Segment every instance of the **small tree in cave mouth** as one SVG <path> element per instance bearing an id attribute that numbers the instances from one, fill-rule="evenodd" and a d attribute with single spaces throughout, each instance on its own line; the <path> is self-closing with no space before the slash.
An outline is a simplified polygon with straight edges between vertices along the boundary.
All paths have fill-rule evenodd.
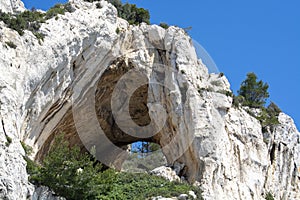
<path id="1" fill-rule="evenodd" d="M 97 162 L 90 154 L 82 152 L 78 146 L 71 147 L 62 134 L 55 138 L 54 142 L 50 150 L 44 159 L 41 165 L 37 165 L 27 157 L 25 158 L 27 161 L 27 171 L 30 175 L 29 180 L 36 185 L 42 185 L 47 186 L 54 191 L 56 195 L 64 197 L 69 200 L 82 200 L 97 199 L 101 200 L 120 199 L 131 199 L 135 200 L 146 199 L 157 196 L 172 197 L 182 194 L 186 194 L 192 189 L 200 199 L 201 197 L 201 193 L 200 189 L 186 183 L 172 182 L 160 177 L 150 175 L 146 173 L 133 173 L 117 172 L 112 169 L 103 170 L 102 165 Z"/>
<path id="2" fill-rule="evenodd" d="M 159 144 L 149 142 L 141 141 L 140 142 L 136 142 L 131 144 L 130 146 L 131 146 L 130 154 L 127 160 L 123 163 L 122 168 L 123 171 L 132 172 L 148 172 L 158 167 L 163 166 L 167 164 L 166 158 L 163 153 Z"/>

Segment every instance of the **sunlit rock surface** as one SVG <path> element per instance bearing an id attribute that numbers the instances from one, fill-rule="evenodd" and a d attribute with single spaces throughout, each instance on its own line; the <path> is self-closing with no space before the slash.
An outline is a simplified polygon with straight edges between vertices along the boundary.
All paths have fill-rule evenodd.
<path id="1" fill-rule="evenodd" d="M 204 199 L 263 199 L 267 192 L 272 192 L 277 199 L 299 199 L 300 157 L 300 144 L 299 133 L 290 117 L 282 113 L 279 117 L 280 124 L 271 133 L 263 134 L 259 122 L 242 109 L 232 108 L 232 98 L 229 94 L 230 86 L 225 76 L 221 74 L 209 74 L 207 69 L 197 57 L 191 38 L 181 28 L 171 27 L 166 30 L 158 26 L 142 24 L 138 26 L 131 26 L 125 20 L 118 18 L 116 9 L 105 1 L 101 1 L 102 9 L 97 9 L 95 4 L 76 0 L 69 1 L 75 11 L 49 20 L 41 26 L 41 32 L 46 35 L 43 42 L 39 42 L 33 34 L 27 30 L 23 36 L 6 27 L 1 21 L 0 36 L 0 150 L 0 198 L 13 199 L 25 199 L 33 195 L 33 187 L 28 183 L 25 162 L 23 158 L 24 152 L 19 141 L 23 141 L 34 148 L 34 159 L 41 160 L 50 147 L 55 135 L 64 132 L 72 145 L 76 144 L 89 150 L 96 143 L 97 155 L 106 155 L 104 162 L 112 160 L 111 165 L 120 169 L 126 157 L 127 145 L 140 140 L 138 133 L 126 126 L 133 122 L 141 127 L 149 126 L 158 132 L 144 140 L 160 144 L 169 166 L 180 163 L 179 174 L 189 181 L 197 183 L 202 190 Z M 118 111 L 126 110 L 123 100 L 127 98 L 128 90 L 137 80 L 146 80 L 149 84 L 142 85 L 129 97 L 129 117 Z M 114 151 L 101 140 L 97 140 L 98 128 L 101 128 L 109 139 L 118 149 Z M 134 73 L 118 88 L 115 99 L 113 92 L 122 78 L 133 69 L 140 73 Z M 8 12 L 15 12 L 8 2 L 1 4 L 1 9 Z M 11 48 L 5 43 L 10 41 L 17 45 L 16 49 Z M 125 132 L 116 121 L 130 129 L 130 133 Z M 21 5 L 20 1 L 10 1 L 12 5 Z M 162 107 L 156 107 L 159 102 Z M 163 127 L 159 126 L 163 120 Z"/>

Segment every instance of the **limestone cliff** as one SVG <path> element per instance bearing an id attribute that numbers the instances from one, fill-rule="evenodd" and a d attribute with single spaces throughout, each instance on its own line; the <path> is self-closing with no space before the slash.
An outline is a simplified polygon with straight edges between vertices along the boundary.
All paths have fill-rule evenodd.
<path id="1" fill-rule="evenodd" d="M 95 145 L 98 159 L 119 168 L 126 157 L 126 146 L 141 139 L 139 133 L 148 134 L 147 140 L 160 144 L 169 164 L 180 166 L 179 173 L 191 182 L 196 182 L 203 190 L 204 199 L 263 199 L 267 192 L 272 192 L 277 199 L 300 199 L 300 142 L 299 133 L 290 117 L 281 112 L 279 118 L 280 124 L 275 127 L 273 132 L 263 134 L 260 123 L 242 108 L 233 108 L 230 94 L 230 86 L 225 76 L 221 74 L 209 74 L 204 64 L 198 59 L 190 37 L 182 29 L 175 27 L 164 29 L 158 26 L 142 24 L 138 26 L 129 25 L 126 21 L 117 17 L 117 10 L 105 1 L 101 1 L 101 8 L 94 3 L 89 3 L 78 0 L 71 0 L 70 4 L 74 8 L 74 12 L 50 19 L 39 29 L 45 36 L 44 41 L 39 42 L 29 30 L 22 36 L 7 27 L 0 20 L 0 118 L 1 122 L 0 135 L 0 198 L 13 199 L 25 199 L 33 195 L 33 187 L 28 183 L 21 140 L 34 148 L 33 159 L 40 160 L 48 150 L 55 135 L 63 131 L 71 144 L 84 145 L 88 151 Z M 21 1 L 8 1 L 0 7 L 5 11 L 13 12 L 12 5 L 21 5 Z M 17 48 L 10 48 L 6 42 L 13 42 Z M 114 147 L 107 145 L 108 138 Z"/>
<path id="2" fill-rule="evenodd" d="M 19 0 L 1 0 L 0 6 L 0 10 L 2 10 L 4 12 L 16 13 L 20 12 L 25 11 L 24 3 Z"/>

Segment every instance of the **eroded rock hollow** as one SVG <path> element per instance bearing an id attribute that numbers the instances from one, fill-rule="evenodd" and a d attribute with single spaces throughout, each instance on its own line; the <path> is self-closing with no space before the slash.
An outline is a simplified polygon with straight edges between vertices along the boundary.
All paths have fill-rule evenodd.
<path id="1" fill-rule="evenodd" d="M 138 26 L 129 25 L 125 20 L 118 18 L 116 9 L 105 1 L 101 1 L 101 10 L 95 4 L 77 0 L 69 1 L 75 12 L 63 14 L 57 19 L 50 19 L 40 28 L 45 37 L 41 44 L 29 30 L 22 36 L 1 24 L 0 36 L 0 87 L 1 151 L 8 152 L 2 156 L 1 168 L 6 170 L 0 172 L 4 179 L 0 180 L 3 195 L 12 200 L 17 196 L 23 199 L 32 194 L 32 187 L 28 183 L 24 160 L 22 156 L 24 152 L 19 141 L 23 141 L 35 148 L 34 159 L 41 160 L 50 147 L 54 137 L 61 132 L 65 133 L 65 137 L 72 145 L 76 144 L 87 150 L 95 147 L 98 158 L 101 162 L 120 168 L 126 156 L 127 145 L 142 140 L 158 143 L 161 147 L 169 165 L 179 164 L 183 168 L 182 174 L 192 183 L 197 182 L 202 189 L 204 199 L 262 199 L 267 192 L 271 191 L 277 199 L 300 199 L 300 148 L 299 133 L 290 117 L 282 113 L 279 117 L 280 124 L 264 136 L 259 121 L 251 116 L 242 108 L 233 108 L 230 86 L 226 77 L 221 74 L 209 74 L 207 68 L 197 56 L 191 39 L 182 29 L 175 27 L 164 29 L 158 26 L 142 24 Z M 5 41 L 13 41 L 17 45 L 16 49 L 9 48 L 5 45 Z M 5 146 L 5 135 L 13 138 L 12 145 Z"/>

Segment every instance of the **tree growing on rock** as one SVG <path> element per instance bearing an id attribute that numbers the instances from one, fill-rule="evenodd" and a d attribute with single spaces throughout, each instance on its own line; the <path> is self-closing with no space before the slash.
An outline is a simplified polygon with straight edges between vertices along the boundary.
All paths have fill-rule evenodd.
<path id="1" fill-rule="evenodd" d="M 243 97 L 244 97 L 244 101 L 241 103 L 245 106 L 248 106 L 252 108 L 262 108 L 265 104 L 268 97 L 269 99 L 269 93 L 268 91 L 269 85 L 261 80 L 259 81 L 257 80 L 257 76 L 253 73 L 247 73 L 247 78 L 243 81 L 239 90 L 238 89 L 238 94 Z"/>

